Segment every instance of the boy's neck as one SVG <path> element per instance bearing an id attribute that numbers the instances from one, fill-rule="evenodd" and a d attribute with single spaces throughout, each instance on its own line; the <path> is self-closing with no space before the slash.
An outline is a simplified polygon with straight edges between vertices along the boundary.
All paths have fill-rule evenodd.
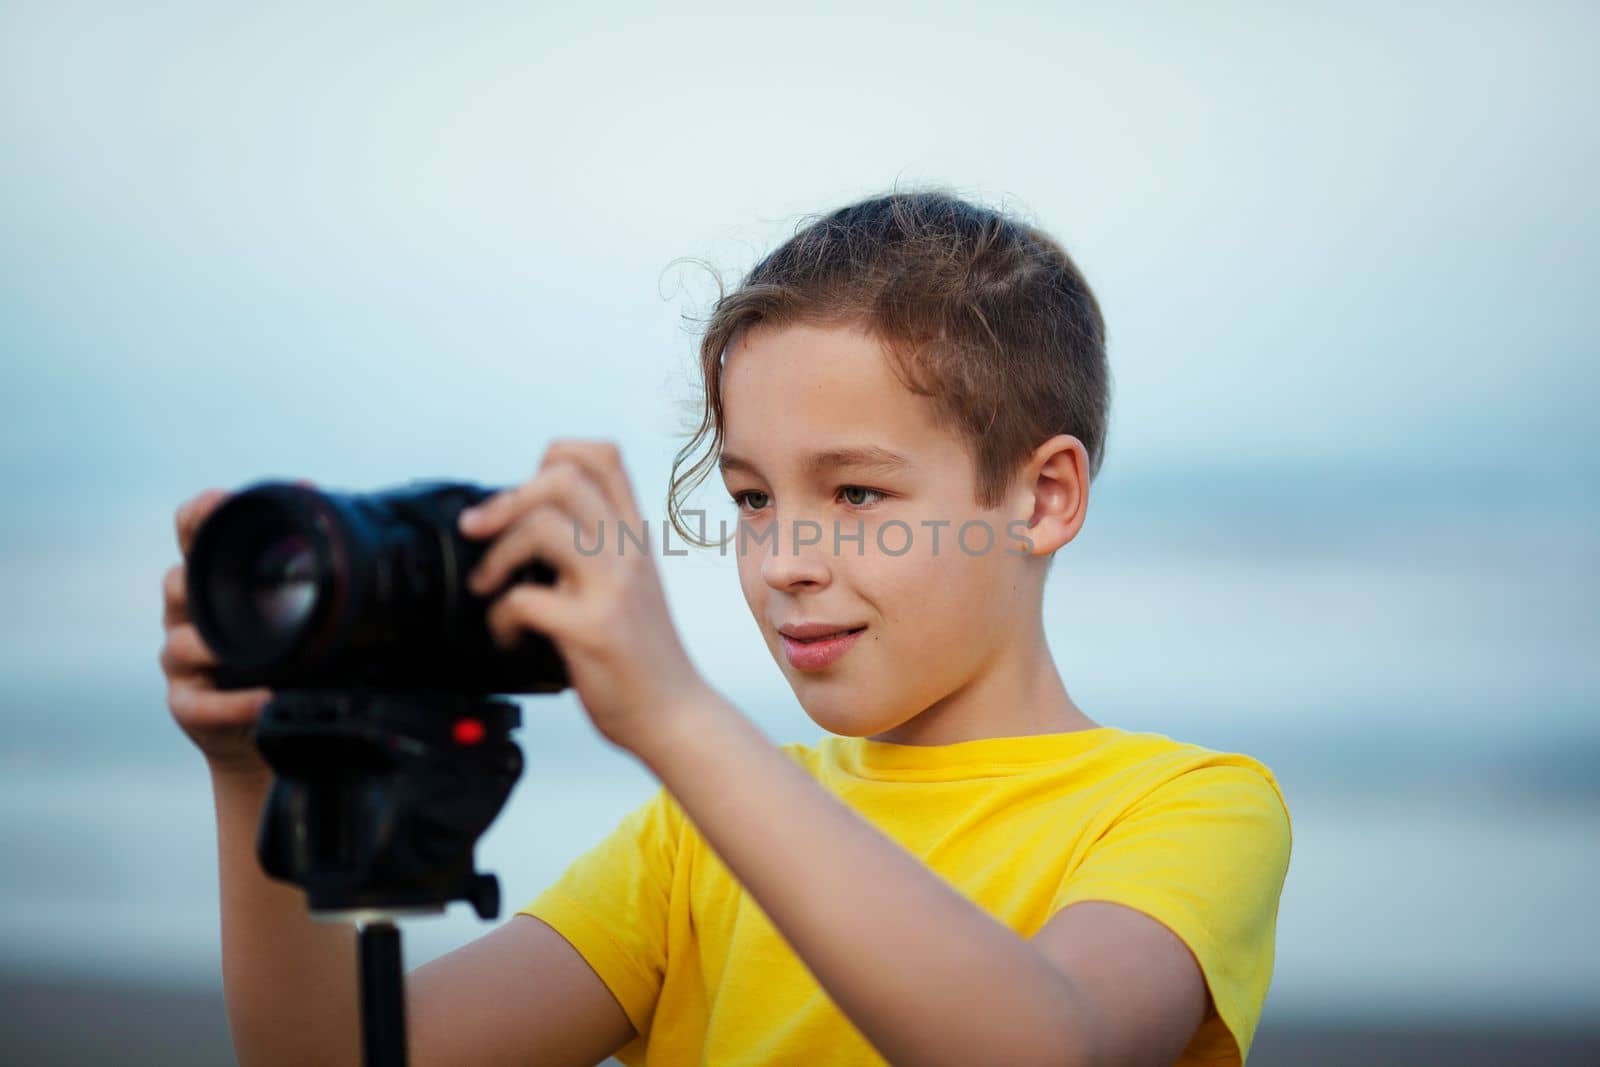
<path id="1" fill-rule="evenodd" d="M 1030 641 L 1011 642 L 1001 646 L 1005 651 L 983 672 L 968 684 L 898 726 L 869 738 L 875 741 L 918 746 L 944 745 L 985 738 L 1064 733 L 1100 727 L 1073 702 L 1055 665 L 1041 626 Z"/>

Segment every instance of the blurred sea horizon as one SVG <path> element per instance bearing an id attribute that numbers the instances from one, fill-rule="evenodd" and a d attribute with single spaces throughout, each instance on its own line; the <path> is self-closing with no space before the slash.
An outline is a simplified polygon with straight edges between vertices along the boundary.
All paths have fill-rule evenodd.
<path id="1" fill-rule="evenodd" d="M 1527 503 L 1480 514 L 1447 490 L 1396 497 L 1393 509 L 1355 502 L 1366 521 L 1333 521 L 1353 500 L 1291 484 L 1189 483 L 1125 493 L 1107 476 L 1103 499 L 1047 584 L 1046 623 L 1069 689 L 1097 721 L 1254 756 L 1272 769 L 1289 803 L 1296 842 L 1280 911 L 1278 963 L 1266 1012 L 1279 1020 L 1582 1022 L 1600 1017 L 1600 957 L 1582 935 L 1597 874 L 1600 743 L 1591 667 L 1581 653 L 1597 634 L 1586 596 L 1597 555 L 1593 503 L 1567 494 L 1552 507 L 1522 486 Z M 159 671 L 158 570 L 130 586 L 148 623 L 119 638 L 144 650 L 148 671 L 129 671 L 136 657 L 75 663 L 70 674 L 46 653 L 47 633 L 34 633 L 32 664 L 12 663 L 3 700 L 12 740 L 0 757 L 0 849 L 33 859 L 0 872 L 0 956 L 9 966 L 198 989 L 220 981 L 210 794 L 202 760 L 169 720 Z M 571 693 L 521 699 L 527 772 L 479 850 L 479 867 L 501 874 L 507 919 L 654 787 L 642 765 L 595 734 Z M 821 731 L 799 710 L 738 600 L 731 560 L 708 552 L 660 561 L 673 607 L 697 663 L 716 656 L 707 677 L 777 741 L 815 742 Z M 405 924 L 408 967 L 448 951 L 489 929 L 461 906 L 442 918 Z M 1 563 L 13 589 L 50 573 Z M 1301 619 L 1291 631 L 1264 611 Z"/>
<path id="2" fill-rule="evenodd" d="M 1289 803 L 1296 841 L 1280 911 L 1276 968 L 1267 1014 L 1300 1020 L 1585 1023 L 1600 1017 L 1600 964 L 1582 930 L 1596 872 L 1594 800 L 1528 788 L 1484 790 L 1503 762 L 1489 745 L 1409 788 L 1391 789 L 1392 777 L 1315 772 L 1269 738 L 1240 734 L 1230 749 L 1258 757 L 1272 769 Z M 159 749 L 52 764 L 5 761 L 0 849 L 33 862 L 8 864 L 0 878 L 0 956 L 8 969 L 183 989 L 220 987 L 215 858 L 209 784 L 198 753 Z M 594 735 L 568 698 L 529 698 L 518 739 L 529 766 L 506 808 L 479 846 L 479 867 L 501 876 L 504 921 L 652 790 L 654 781 L 629 757 Z M 490 929 L 462 905 L 442 917 L 403 923 L 408 968 L 462 945 Z"/>

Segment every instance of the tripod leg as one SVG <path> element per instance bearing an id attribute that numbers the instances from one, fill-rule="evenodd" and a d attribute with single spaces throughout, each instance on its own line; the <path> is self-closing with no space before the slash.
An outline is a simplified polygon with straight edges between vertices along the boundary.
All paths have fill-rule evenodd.
<path id="1" fill-rule="evenodd" d="M 359 935 L 359 955 L 364 1061 L 366 1067 L 406 1067 L 407 1056 L 400 932 L 391 921 L 361 924 Z"/>

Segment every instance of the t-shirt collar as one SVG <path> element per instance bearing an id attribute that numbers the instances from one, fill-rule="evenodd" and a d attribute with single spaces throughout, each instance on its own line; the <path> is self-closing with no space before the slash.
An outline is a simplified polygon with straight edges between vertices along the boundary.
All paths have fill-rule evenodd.
<path id="1" fill-rule="evenodd" d="M 1111 725 L 1060 733 L 984 738 L 942 745 L 908 745 L 872 740 L 868 738 L 825 735 L 817 746 L 823 758 L 851 776 L 886 781 L 942 781 L 1016 774 L 1077 757 L 1123 735 L 1126 731 Z"/>

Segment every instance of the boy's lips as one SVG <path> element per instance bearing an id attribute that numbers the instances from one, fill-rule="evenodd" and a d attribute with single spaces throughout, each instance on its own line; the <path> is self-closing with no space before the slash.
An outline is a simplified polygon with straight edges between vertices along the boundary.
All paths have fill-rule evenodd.
<path id="1" fill-rule="evenodd" d="M 809 624 L 802 626 L 784 626 L 779 632 L 786 657 L 792 666 L 800 670 L 819 670 L 831 665 L 846 653 L 866 627 L 841 627 L 831 624 Z"/>
<path id="2" fill-rule="evenodd" d="M 808 622 L 796 624 L 786 624 L 777 628 L 782 635 L 801 642 L 814 640 L 820 637 L 831 636 L 849 631 L 863 629 L 864 625 L 830 623 L 826 622 Z"/>

